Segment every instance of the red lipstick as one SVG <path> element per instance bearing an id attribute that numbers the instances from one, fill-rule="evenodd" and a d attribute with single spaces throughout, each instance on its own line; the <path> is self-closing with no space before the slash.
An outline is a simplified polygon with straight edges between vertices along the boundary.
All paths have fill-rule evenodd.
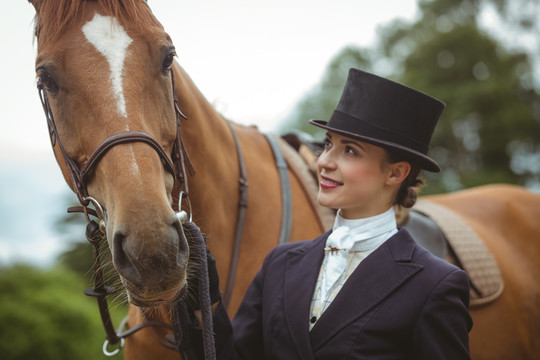
<path id="1" fill-rule="evenodd" d="M 342 183 L 340 183 L 332 179 L 321 175 L 320 185 L 321 189 L 334 189 L 342 185 Z"/>

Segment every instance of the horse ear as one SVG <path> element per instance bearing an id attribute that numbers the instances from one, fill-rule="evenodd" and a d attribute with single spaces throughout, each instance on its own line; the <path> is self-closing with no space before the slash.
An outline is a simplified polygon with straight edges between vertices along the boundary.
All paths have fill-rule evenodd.
<path id="1" fill-rule="evenodd" d="M 36 11 L 36 14 L 39 14 L 40 8 L 41 8 L 42 0 L 28 0 L 28 2 L 32 4 L 34 7 Z"/>

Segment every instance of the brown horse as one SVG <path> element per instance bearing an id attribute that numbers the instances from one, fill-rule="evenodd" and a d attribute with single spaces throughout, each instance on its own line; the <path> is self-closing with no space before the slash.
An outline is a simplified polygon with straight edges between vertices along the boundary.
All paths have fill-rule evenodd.
<path id="1" fill-rule="evenodd" d="M 53 134 L 54 151 L 67 183 L 79 194 L 68 163 L 72 160 L 80 168 L 84 168 L 96 148 L 112 135 L 132 131 L 145 132 L 162 146 L 166 154 L 173 153 L 177 128 L 170 67 L 174 69 L 176 92 L 181 110 L 189 118 L 181 123 L 182 141 L 196 173 L 188 178 L 193 219 L 208 237 L 208 244 L 215 256 L 222 279 L 228 279 L 239 205 L 239 162 L 232 132 L 227 123 L 204 98 L 181 67 L 173 61 L 174 49 L 171 39 L 142 0 L 79 1 L 63 0 L 56 1 L 32 0 L 36 13 L 36 31 L 38 51 L 36 63 L 38 82 L 43 88 L 56 126 L 57 135 Z M 107 151 L 84 178 L 88 194 L 104 207 L 105 227 L 114 266 L 121 278 L 131 302 L 142 307 L 158 307 L 153 316 L 169 322 L 169 303 L 186 283 L 188 248 L 178 233 L 180 224 L 172 207 L 174 178 L 153 146 L 143 141 L 118 144 Z M 254 128 L 232 125 L 243 153 L 249 186 L 249 193 L 242 241 L 235 284 L 228 306 L 233 313 L 263 257 L 278 243 L 281 221 L 280 183 L 273 154 L 265 136 Z M 295 176 L 290 174 L 293 213 L 290 240 L 312 239 L 324 230 L 316 210 Z M 125 347 L 125 358 L 178 358 L 177 353 L 162 347 L 148 328 L 128 338 Z M 144 318 L 138 306 L 130 305 L 128 326 L 133 326 Z"/>
<path id="2" fill-rule="evenodd" d="M 124 284 L 130 300 L 128 328 L 143 322 L 146 315 L 170 323 L 170 304 L 189 280 L 189 250 L 179 233 L 180 225 L 174 210 L 176 163 L 169 153 L 186 157 L 185 164 L 193 163 L 195 174 L 186 173 L 194 220 L 208 236 L 208 244 L 216 258 L 224 290 L 230 273 L 239 201 L 239 162 L 233 132 L 237 135 L 244 157 L 249 183 L 249 196 L 236 278 L 228 308 L 233 315 L 245 291 L 267 252 L 277 244 L 281 225 L 281 205 L 279 178 L 272 151 L 264 136 L 254 128 L 229 125 L 203 97 L 186 73 L 173 59 L 175 51 L 171 40 L 143 0 L 55 1 L 31 0 L 36 10 L 36 32 L 38 49 L 36 68 L 39 85 L 43 88 L 49 122 L 54 117 L 55 128 L 51 135 L 55 154 L 67 182 L 84 202 L 89 195 L 104 208 L 104 225 L 114 265 Z M 431 197 L 436 201 L 463 215 L 483 238 L 499 263 L 507 287 L 500 298 L 482 308 L 472 309 L 475 326 L 471 335 L 473 358 L 526 358 L 540 352 L 538 341 L 540 317 L 538 312 L 540 292 L 535 280 L 538 276 L 540 200 L 536 196 L 521 190 L 498 188 Z M 317 212 L 297 177 L 289 170 L 293 210 L 290 241 L 313 238 L 325 230 Z M 150 328 L 126 338 L 125 359 L 179 359 L 178 353 L 162 346 Z M 116 143 L 98 156 L 93 155 L 113 135 L 137 131 L 136 140 Z M 189 120 L 182 120 L 181 137 L 185 151 L 179 149 L 174 98 L 176 93 L 182 111 Z M 80 179 L 72 170 L 78 168 L 89 169 Z M 164 330 L 157 328 L 158 335 L 163 338 Z M 174 75 L 175 89 L 170 85 Z"/>

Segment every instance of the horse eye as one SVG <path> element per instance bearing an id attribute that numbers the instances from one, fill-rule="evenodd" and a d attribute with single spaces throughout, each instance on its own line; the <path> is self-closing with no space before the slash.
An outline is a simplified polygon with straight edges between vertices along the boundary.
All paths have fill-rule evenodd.
<path id="1" fill-rule="evenodd" d="M 168 54 L 166 56 L 163 62 L 162 66 L 162 70 L 165 72 L 171 69 L 174 59 L 175 55 L 176 57 L 176 53 L 174 50 L 170 50 Z"/>
<path id="2" fill-rule="evenodd" d="M 37 77 L 38 81 L 37 82 L 38 87 L 42 87 L 46 90 L 50 92 L 55 92 L 58 90 L 58 86 L 55 80 L 46 70 L 40 69 L 37 73 Z"/>

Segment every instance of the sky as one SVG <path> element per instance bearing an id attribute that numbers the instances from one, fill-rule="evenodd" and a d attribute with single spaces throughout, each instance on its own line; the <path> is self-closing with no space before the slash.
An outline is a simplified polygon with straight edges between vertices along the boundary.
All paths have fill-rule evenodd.
<path id="1" fill-rule="evenodd" d="M 257 126 L 264 131 L 276 131 L 279 124 L 308 90 L 318 83 L 331 59 L 347 45 L 370 46 L 376 38 L 377 27 L 397 18 L 413 21 L 417 13 L 416 0 L 388 0 L 382 1 L 348 0 L 149 0 L 149 4 L 157 18 L 171 36 L 177 50 L 178 60 L 208 100 L 224 115 L 235 122 Z M 14 259 L 28 259 L 39 264 L 50 263 L 50 259 L 65 246 L 51 228 L 57 216 L 65 211 L 64 197 L 68 189 L 54 161 L 43 112 L 35 85 L 33 26 L 34 7 L 24 0 L 13 0 L 2 11 L 0 27 L 0 264 L 8 263 Z"/>

